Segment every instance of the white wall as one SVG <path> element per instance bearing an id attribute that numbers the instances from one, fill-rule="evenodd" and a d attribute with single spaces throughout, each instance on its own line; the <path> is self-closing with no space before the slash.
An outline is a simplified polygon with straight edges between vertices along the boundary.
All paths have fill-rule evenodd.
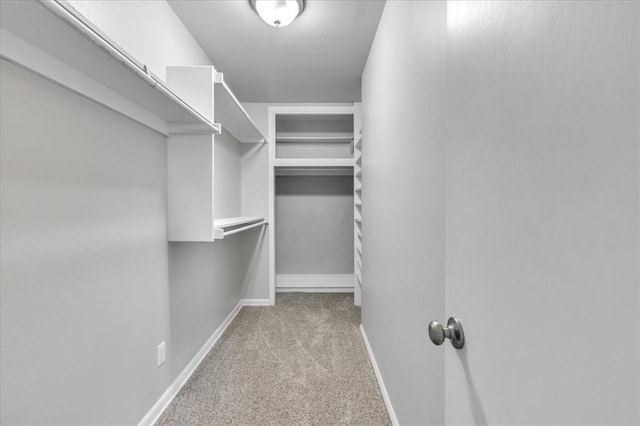
<path id="1" fill-rule="evenodd" d="M 147 1 L 139 0 L 116 1 L 70 0 L 69 3 L 109 37 L 150 69 L 152 73 L 166 81 L 166 67 L 182 65 L 211 65 L 211 61 L 166 1 L 162 0 Z"/>
<path id="2" fill-rule="evenodd" d="M 255 278 L 247 272 L 255 260 L 242 254 L 251 253 L 238 236 L 208 244 L 184 243 L 167 244 L 166 225 L 166 138 L 119 115 L 27 73 L 2 64 L 2 322 L 2 424 L 134 424 L 140 421 L 243 295 L 243 291 Z M 107 34 L 164 78 L 164 66 L 211 64 L 165 1 L 130 1 L 126 2 L 73 2 Z M 167 342 L 167 364 L 156 368 L 156 347 L 162 340 Z M 258 239 L 258 231 L 246 235 Z"/>
<path id="3" fill-rule="evenodd" d="M 442 424 L 444 403 L 444 365 L 442 348 L 434 347 L 426 338 L 426 326 L 430 320 L 444 318 L 444 207 L 445 59 L 446 4 L 442 2 L 404 2 L 388 1 L 386 5 L 363 75 L 362 101 L 363 113 L 363 171 L 362 212 L 363 272 L 362 321 L 400 423 L 409 425 Z"/>
<path id="4" fill-rule="evenodd" d="M 462 317 L 469 342 L 466 350 L 456 352 L 447 346 L 445 416 L 448 424 L 638 424 L 640 351 L 638 212 L 638 123 L 639 35 L 638 2 L 495 2 L 451 2 L 448 9 L 447 267 L 446 312 Z"/>
<path id="5" fill-rule="evenodd" d="M 640 4 L 636 2 L 491 2 L 447 2 L 446 15 L 442 3 L 388 1 L 363 76 L 363 242 L 364 258 L 363 321 L 400 424 L 637 424 L 640 420 L 640 346 L 639 149 Z M 444 320 L 453 314 L 462 318 L 468 340 L 463 351 L 429 344 L 426 331 L 429 320 Z M 393 235 L 383 227 L 392 220 L 400 224 Z M 442 353 L 445 357 L 445 387 L 442 382 Z M 447 122 L 445 133 L 437 124 Z"/>

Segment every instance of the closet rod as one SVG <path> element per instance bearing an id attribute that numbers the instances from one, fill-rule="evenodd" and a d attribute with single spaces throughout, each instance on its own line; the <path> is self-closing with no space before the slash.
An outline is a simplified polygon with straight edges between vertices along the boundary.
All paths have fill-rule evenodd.
<path id="1" fill-rule="evenodd" d="M 279 136 L 281 137 L 276 136 L 276 141 L 283 143 L 292 143 L 313 142 L 336 143 L 344 143 L 344 144 L 353 142 L 353 138 L 344 137 L 336 136 L 301 136 L 297 137 Z"/>
<path id="2" fill-rule="evenodd" d="M 213 123 L 172 92 L 159 81 L 152 77 L 146 65 L 141 65 L 130 58 L 111 42 L 107 39 L 97 30 L 75 14 L 72 7 L 59 0 L 39 0 L 40 3 L 62 20 L 70 25 L 92 42 L 126 67 L 145 82 L 182 107 L 189 113 L 204 124 L 212 133 L 221 134 L 221 126 L 217 123 Z"/>
<path id="3" fill-rule="evenodd" d="M 228 236 L 241 232 L 251 229 L 258 226 L 267 225 L 269 223 L 266 221 L 262 221 L 257 223 L 252 224 L 239 228 L 226 232 L 225 231 L 223 235 L 224 237 Z"/>

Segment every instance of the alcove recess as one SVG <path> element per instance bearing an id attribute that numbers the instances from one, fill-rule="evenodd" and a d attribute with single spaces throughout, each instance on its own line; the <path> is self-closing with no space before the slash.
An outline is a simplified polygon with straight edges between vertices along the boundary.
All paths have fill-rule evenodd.
<path id="1" fill-rule="evenodd" d="M 182 134 L 170 135 L 168 139 L 168 229 L 169 241 L 183 241 L 204 242 L 217 240 L 233 234 L 267 224 L 267 218 L 243 215 L 241 207 L 241 162 L 240 143 L 265 143 L 266 139 L 227 86 L 221 73 L 217 73 L 213 67 L 205 66 L 167 67 L 167 85 L 205 116 L 221 124 L 222 130 L 220 134 Z"/>
<path id="2" fill-rule="evenodd" d="M 361 146 L 360 132 L 361 124 L 359 103 L 352 106 L 291 106 L 270 108 L 270 125 L 274 144 L 270 147 L 274 178 L 271 206 L 273 250 L 272 268 L 275 291 L 354 292 L 354 302 L 359 305 L 361 290 L 361 196 L 361 168 L 355 164 L 356 155 L 361 166 L 360 150 Z"/>

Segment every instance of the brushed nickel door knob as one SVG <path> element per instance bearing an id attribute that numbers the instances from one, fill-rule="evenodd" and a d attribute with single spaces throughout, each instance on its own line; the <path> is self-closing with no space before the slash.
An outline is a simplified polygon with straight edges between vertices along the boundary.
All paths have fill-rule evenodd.
<path id="1" fill-rule="evenodd" d="M 450 317 L 447 322 L 447 326 L 446 327 L 438 321 L 430 321 L 428 328 L 428 333 L 431 340 L 435 345 L 441 345 L 445 339 L 449 339 L 455 349 L 462 349 L 464 345 L 464 332 L 460 320 L 455 317 Z"/>

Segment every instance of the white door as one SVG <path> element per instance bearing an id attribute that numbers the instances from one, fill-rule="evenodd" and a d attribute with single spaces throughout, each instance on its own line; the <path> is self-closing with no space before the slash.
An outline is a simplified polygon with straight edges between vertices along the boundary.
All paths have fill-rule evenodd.
<path id="1" fill-rule="evenodd" d="M 639 359 L 639 169 L 638 114 L 639 6 L 637 2 L 452 2 L 448 3 L 447 65 L 446 222 L 446 317 L 454 315 L 462 320 L 467 340 L 460 352 L 445 343 L 445 423 L 452 424 L 638 424 L 638 413 Z"/>

